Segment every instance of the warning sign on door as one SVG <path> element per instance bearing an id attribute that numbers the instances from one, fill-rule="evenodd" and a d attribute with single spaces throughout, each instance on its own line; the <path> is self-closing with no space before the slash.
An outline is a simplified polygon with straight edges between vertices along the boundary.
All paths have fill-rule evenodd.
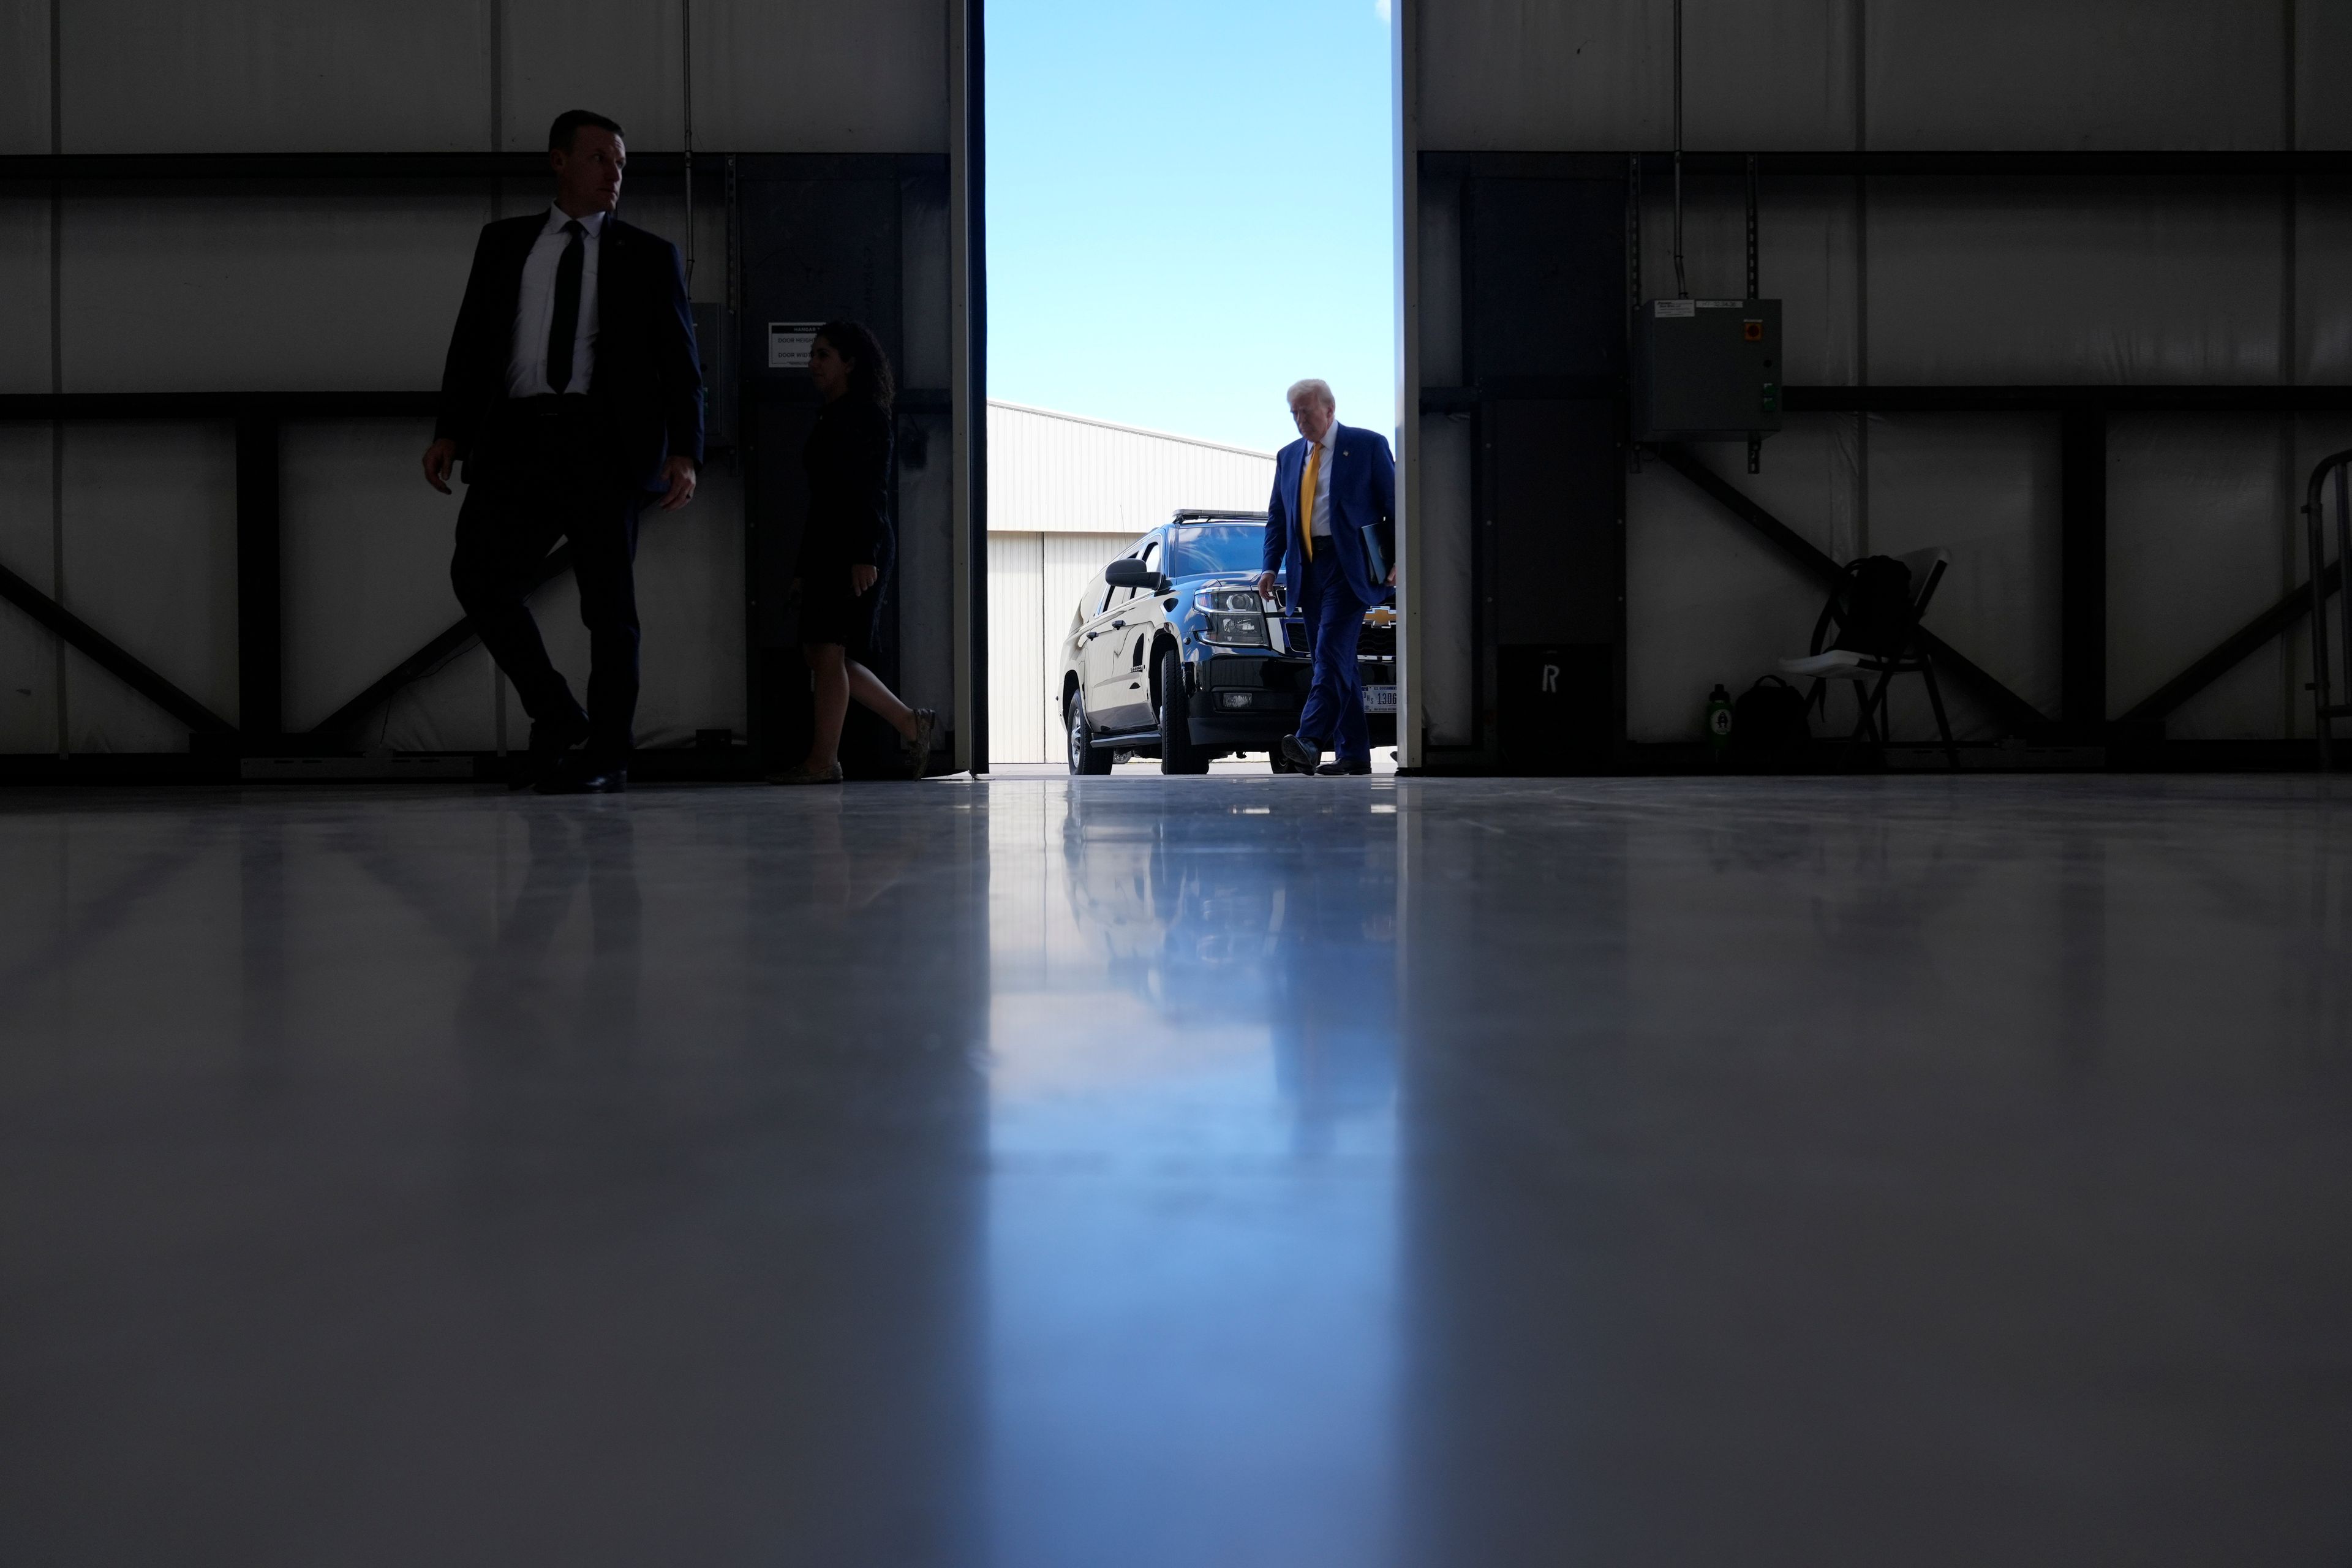
<path id="1" fill-rule="evenodd" d="M 823 323 L 813 321 L 770 321 L 769 326 L 767 367 L 772 369 L 805 369 L 809 363 L 814 336 Z"/>

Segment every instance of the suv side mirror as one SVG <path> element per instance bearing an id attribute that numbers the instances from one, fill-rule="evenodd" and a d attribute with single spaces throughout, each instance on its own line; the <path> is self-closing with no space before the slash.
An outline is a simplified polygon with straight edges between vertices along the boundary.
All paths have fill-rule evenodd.
<path id="1" fill-rule="evenodd" d="M 1168 579 L 1142 561 L 1132 558 L 1123 558 L 1113 562 L 1106 569 L 1106 582 L 1110 587 L 1141 589 L 1154 594 L 1166 591 L 1170 584 Z"/>

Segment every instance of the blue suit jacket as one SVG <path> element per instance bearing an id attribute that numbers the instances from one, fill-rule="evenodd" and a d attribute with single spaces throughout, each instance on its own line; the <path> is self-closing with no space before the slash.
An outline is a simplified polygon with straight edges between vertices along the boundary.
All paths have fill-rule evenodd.
<path id="1" fill-rule="evenodd" d="M 1363 543 L 1363 530 L 1372 527 L 1389 565 L 1395 565 L 1394 510 L 1395 468 L 1387 439 L 1371 430 L 1339 425 L 1335 427 L 1330 492 L 1333 548 L 1352 592 L 1367 605 L 1385 602 L 1392 593 L 1382 577 L 1373 576 Z M 1264 570 L 1283 572 L 1290 605 L 1300 605 L 1305 564 L 1297 507 L 1308 445 L 1303 437 L 1279 450 L 1269 507 L 1263 562 Z"/>

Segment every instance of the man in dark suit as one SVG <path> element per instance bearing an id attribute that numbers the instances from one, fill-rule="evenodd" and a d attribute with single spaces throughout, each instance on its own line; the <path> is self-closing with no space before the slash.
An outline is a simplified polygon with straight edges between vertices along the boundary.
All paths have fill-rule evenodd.
<path id="1" fill-rule="evenodd" d="M 548 141 L 557 195 L 548 212 L 490 223 L 483 228 L 446 359 L 436 437 L 422 459 L 427 482 L 446 494 L 452 467 L 462 459 L 468 492 L 458 517 L 451 575 L 458 601 L 532 720 L 530 778 L 543 793 L 617 793 L 625 789 L 640 672 L 633 568 L 638 513 L 648 500 L 673 511 L 692 499 L 703 441 L 701 376 L 678 248 L 615 216 L 626 156 L 620 126 L 602 116 L 573 110 L 555 119 Z M 533 575 L 559 538 L 569 540 L 593 660 L 585 711 L 551 662 L 524 598 Z M 566 765 L 572 747 L 585 744 L 578 767 Z"/>
<path id="2" fill-rule="evenodd" d="M 1358 663 L 1358 647 L 1366 609 L 1389 598 L 1394 581 L 1394 460 L 1387 440 L 1377 433 L 1338 424 L 1332 389 L 1320 379 L 1307 379 L 1289 388 L 1288 402 L 1300 438 L 1277 453 L 1258 591 L 1270 595 L 1278 570 L 1285 578 L 1287 604 L 1302 611 L 1313 646 L 1311 686 L 1295 732 L 1281 741 L 1283 754 L 1299 772 L 1328 774 L 1370 773 L 1370 749 Z M 1318 766 L 1326 747 L 1336 750 L 1336 762 Z"/>

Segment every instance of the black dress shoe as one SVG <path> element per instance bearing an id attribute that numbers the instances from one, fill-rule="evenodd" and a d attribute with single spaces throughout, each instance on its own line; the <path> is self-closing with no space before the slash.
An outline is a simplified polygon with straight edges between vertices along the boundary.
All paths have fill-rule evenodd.
<path id="1" fill-rule="evenodd" d="M 1314 770 L 1320 776 L 1364 775 L 1371 772 L 1370 763 L 1367 760 L 1359 762 L 1334 762 L 1322 764 Z"/>
<path id="2" fill-rule="evenodd" d="M 533 722 L 528 750 L 509 782 L 510 790 L 541 786 L 555 779 L 569 752 L 587 739 L 591 729 L 584 713 L 567 719 Z"/>
<path id="3" fill-rule="evenodd" d="M 1283 736 L 1280 743 L 1282 754 L 1293 766 L 1296 771 L 1304 773 L 1315 773 L 1320 760 L 1320 749 L 1315 744 L 1294 734 Z"/>
<path id="4" fill-rule="evenodd" d="M 562 771 L 541 781 L 535 786 L 537 793 L 549 795 L 580 794 L 615 795 L 626 792 L 627 775 L 625 768 L 614 766 L 591 767 L 579 772 Z"/>

